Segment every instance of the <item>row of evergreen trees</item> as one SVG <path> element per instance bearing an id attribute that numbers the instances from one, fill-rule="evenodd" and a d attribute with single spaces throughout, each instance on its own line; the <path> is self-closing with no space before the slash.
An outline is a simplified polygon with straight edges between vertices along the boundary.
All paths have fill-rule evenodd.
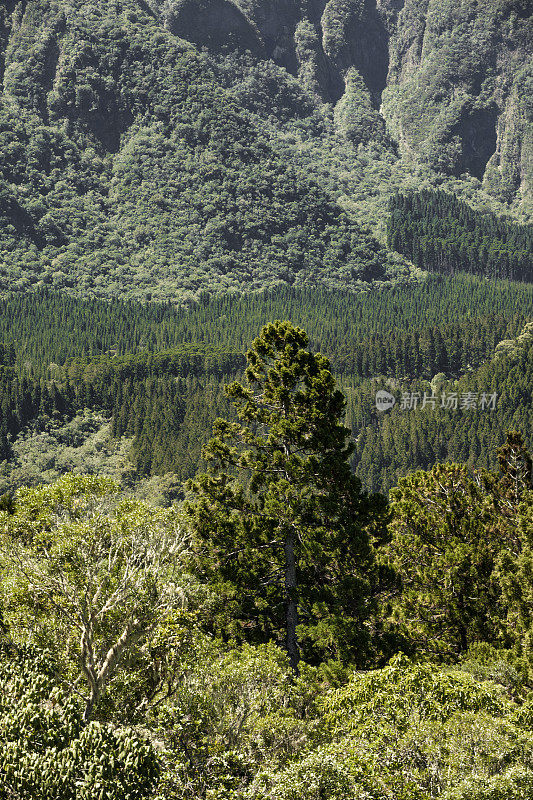
<path id="1" fill-rule="evenodd" d="M 357 466 L 364 484 L 375 489 L 386 489 L 412 466 L 426 467 L 447 458 L 477 463 L 493 442 L 500 442 L 506 427 L 518 426 L 528 431 L 531 387 L 531 350 L 527 336 L 517 346 L 514 339 L 498 348 L 498 358 L 470 372 L 467 361 L 455 372 L 443 373 L 444 362 L 436 358 L 432 328 L 410 336 L 410 348 L 405 351 L 413 368 L 413 353 L 417 354 L 416 372 L 406 371 L 405 361 L 386 363 L 379 341 L 361 346 L 361 368 L 338 375 L 348 399 L 347 422 L 357 439 Z M 54 370 L 54 377 L 48 380 L 18 375 L 13 365 L 4 365 L 0 374 L 0 407 L 2 411 L 2 457 L 10 458 L 11 443 L 28 425 L 37 428 L 49 419 L 70 418 L 85 408 L 102 411 L 112 420 L 112 435 L 134 438 L 133 461 L 139 475 L 175 473 L 182 478 L 191 476 L 196 469 L 202 442 L 206 440 L 213 420 L 224 410 L 223 384 L 242 371 L 242 355 L 186 348 L 165 353 L 108 358 L 86 363 L 76 360 Z M 435 391 L 459 394 L 497 391 L 499 401 L 494 411 L 449 410 L 422 405 L 423 395 L 433 395 Z M 416 393 L 421 400 L 417 408 L 401 410 L 399 402 L 389 415 L 377 411 L 374 398 L 378 388 L 387 388 L 386 380 L 392 381 L 399 401 L 402 392 Z M 428 383 L 438 370 L 436 382 Z"/>
<path id="2" fill-rule="evenodd" d="M 502 441 L 506 427 L 530 431 L 529 415 L 532 379 L 526 340 L 517 346 L 516 341 L 532 307 L 532 288 L 524 285 L 484 283 L 468 276 L 449 280 L 434 275 L 424 284 L 357 297 L 323 292 L 318 299 L 324 302 L 321 318 L 316 312 L 317 298 L 311 293 L 282 289 L 253 297 L 223 298 L 187 311 L 166 306 L 74 300 L 48 293 L 0 302 L 0 331 L 15 338 L 3 348 L 0 378 L 0 447 L 9 473 L 16 437 L 65 423 L 86 408 L 110 420 L 112 436 L 132 438 L 131 465 L 137 477 L 174 473 L 178 482 L 194 475 L 215 417 L 228 412 L 222 386 L 243 371 L 242 334 L 267 314 L 291 317 L 294 322 L 315 314 L 314 337 L 324 337 L 321 350 L 330 357 L 337 377 L 348 398 L 346 420 L 357 442 L 353 465 L 367 488 L 388 490 L 404 472 L 450 458 L 480 464 Z M 395 390 L 399 401 L 402 390 L 431 394 L 436 381 L 443 391 L 498 391 L 498 406 L 492 413 L 423 409 L 400 411 L 399 404 L 388 415 L 377 412 L 374 393 L 381 387 Z M 80 340 L 72 339 L 70 325 L 79 325 Z M 491 360 L 498 342 L 504 340 L 497 362 Z"/>
<path id="3" fill-rule="evenodd" d="M 476 212 L 453 195 L 441 191 L 423 190 L 422 192 L 396 193 L 390 200 L 390 216 L 388 224 L 388 246 L 406 256 L 418 266 L 427 270 L 449 274 L 464 271 L 489 277 L 531 282 L 533 278 L 533 226 L 512 224 L 493 214 Z"/>
<path id="4" fill-rule="evenodd" d="M 387 349 L 393 338 L 408 339 L 412 331 L 437 326 L 446 343 L 457 337 L 463 340 L 464 363 L 475 363 L 493 349 L 497 341 L 514 337 L 530 318 L 533 305 L 533 286 L 502 281 L 488 282 L 462 273 L 450 279 L 436 274 L 414 284 L 358 294 L 281 286 L 263 292 L 245 295 L 231 294 L 211 300 L 207 292 L 200 303 L 185 307 L 159 303 L 138 304 L 116 300 L 76 299 L 49 290 L 0 298 L 0 342 L 16 342 L 18 371 L 50 378 L 50 364 L 62 365 L 71 360 L 93 361 L 100 357 L 124 356 L 139 352 L 156 353 L 189 345 L 198 350 L 207 345 L 210 353 L 217 347 L 225 352 L 242 353 L 261 326 L 274 319 L 289 319 L 307 330 L 312 346 L 329 356 L 337 372 L 357 371 L 350 361 L 358 361 L 357 350 L 363 344 L 367 349 L 378 336 Z"/>
<path id="5" fill-rule="evenodd" d="M 389 412 L 378 412 L 374 397 L 379 388 L 392 389 L 382 379 L 367 381 L 357 389 L 347 390 L 349 401 L 347 420 L 356 438 L 356 451 L 353 462 L 354 467 L 368 489 L 386 491 L 396 484 L 400 477 L 416 468 L 430 469 L 435 463 L 446 461 L 466 463 L 472 466 L 494 467 L 494 451 L 504 442 L 506 430 L 513 428 L 523 432 L 528 446 L 532 446 L 533 416 L 533 337 L 529 336 L 517 344 L 509 344 L 497 349 L 497 357 L 457 380 L 445 380 L 441 374 L 431 381 L 400 381 L 393 390 L 397 403 Z M 402 397 L 408 397 L 408 402 L 402 407 Z M 436 401 L 427 402 L 432 396 Z"/>

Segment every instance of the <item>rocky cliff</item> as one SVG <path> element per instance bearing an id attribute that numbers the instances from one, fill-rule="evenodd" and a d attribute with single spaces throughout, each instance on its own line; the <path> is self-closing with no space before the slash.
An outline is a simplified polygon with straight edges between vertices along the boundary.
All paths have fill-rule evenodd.
<path id="1" fill-rule="evenodd" d="M 398 188 L 440 187 L 458 193 L 478 208 L 513 214 L 525 222 L 531 219 L 533 80 L 531 62 L 531 17 L 525 0 L 394 0 L 69 0 L 5 0 L 0 7 L 0 292 L 46 285 L 70 292 L 197 300 L 204 293 L 253 290 L 282 283 L 348 288 L 409 277 L 405 262 L 384 248 L 388 197 Z M 359 226 L 369 225 L 380 242 Z"/>
<path id="2" fill-rule="evenodd" d="M 0 7 L 1 80 L 0 107 L 0 292 L 46 286 L 73 293 L 193 302 L 210 294 L 259 290 L 276 284 L 319 285 L 352 290 L 372 282 L 402 279 L 410 273 L 403 259 L 390 253 L 341 208 L 325 176 L 314 177 L 296 161 L 296 147 L 281 153 L 281 141 L 264 128 L 254 109 L 277 101 L 280 120 L 300 117 L 319 134 L 325 123 L 313 99 L 286 70 L 267 60 L 267 51 L 278 35 L 274 10 L 255 21 L 246 9 L 213 0 L 148 5 L 140 0 L 19 0 Z M 181 37 L 199 38 L 197 43 L 218 51 L 248 50 L 248 77 L 238 88 L 218 62 Z M 347 112 L 341 121 L 354 136 L 358 129 Z M 367 91 L 355 81 L 352 95 Z"/>
<path id="3" fill-rule="evenodd" d="M 159 13 L 173 32 L 216 53 L 233 48 L 249 50 L 260 58 L 271 59 L 297 77 L 303 86 L 323 102 L 349 104 L 356 73 L 366 93 L 361 112 L 367 116 L 369 103 L 379 114 L 403 156 L 420 160 L 437 170 L 457 177 L 465 172 L 482 180 L 486 189 L 505 201 L 532 193 L 533 135 L 531 101 L 533 94 L 533 21 L 528 0 L 314 0 L 173 0 L 159 5 Z"/>

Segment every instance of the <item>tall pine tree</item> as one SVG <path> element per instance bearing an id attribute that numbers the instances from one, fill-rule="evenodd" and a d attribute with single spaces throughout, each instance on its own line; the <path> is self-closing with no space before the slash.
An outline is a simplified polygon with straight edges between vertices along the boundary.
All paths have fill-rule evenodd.
<path id="1" fill-rule="evenodd" d="M 371 529 L 384 516 L 384 499 L 362 494 L 359 480 L 350 472 L 349 457 L 352 451 L 348 429 L 341 423 L 346 400 L 335 384 L 327 358 L 307 350 L 308 338 L 304 331 L 285 321 L 265 326 L 247 354 L 246 385 L 234 381 L 226 390 L 236 409 L 238 421 L 216 420 L 213 438 L 203 452 L 209 469 L 189 485 L 193 495 L 187 507 L 195 530 L 206 545 L 202 561 L 205 574 L 216 580 L 242 639 L 284 638 L 293 669 L 297 670 L 301 647 L 308 660 L 339 658 L 356 662 L 361 661 L 364 621 L 369 605 L 369 575 L 372 564 Z"/>

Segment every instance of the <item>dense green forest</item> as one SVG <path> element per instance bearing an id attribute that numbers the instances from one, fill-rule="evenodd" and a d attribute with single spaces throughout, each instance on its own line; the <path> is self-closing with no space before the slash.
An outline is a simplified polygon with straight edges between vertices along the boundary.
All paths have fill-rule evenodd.
<path id="1" fill-rule="evenodd" d="M 230 385 L 225 397 L 237 414 L 219 421 L 204 454 L 205 470 L 187 485 L 186 502 L 162 510 L 126 495 L 107 477 L 69 474 L 46 486 L 24 487 L 2 498 L 0 513 L 0 685 L 0 791 L 5 798 L 140 800 L 422 800 L 524 800 L 533 790 L 531 618 L 532 460 L 520 433 L 508 430 L 491 471 L 451 462 L 401 478 L 389 498 L 366 494 L 350 469 L 350 431 L 343 424 L 343 400 L 325 357 L 309 349 L 306 332 L 287 323 L 265 325 L 247 352 L 245 378 Z M 3 360 L 14 361 L 9 347 Z"/>
<path id="2" fill-rule="evenodd" d="M 427 190 L 420 193 L 397 194 L 391 199 L 387 239 L 390 247 L 406 256 L 417 265 L 429 270 L 449 274 L 464 271 L 495 278 L 533 282 L 533 226 L 518 226 L 489 213 L 476 213 L 466 204 L 450 194 Z"/>
<path id="3" fill-rule="evenodd" d="M 76 296 L 192 301 L 208 294 L 261 289 L 279 284 L 354 290 L 407 279 L 416 273 L 405 259 L 384 246 L 388 197 L 399 188 L 440 187 L 459 195 L 472 206 L 531 221 L 531 121 L 528 17 L 523 0 L 486 3 L 483 15 L 475 3 L 407 1 L 402 14 L 392 0 L 369 4 L 335 0 L 321 4 L 272 1 L 264 13 L 253 1 L 170 2 L 59 0 L 9 1 L 0 14 L 0 291 L 48 286 Z"/>
<path id="4" fill-rule="evenodd" d="M 494 446 L 502 443 L 508 428 L 521 430 L 531 447 L 531 433 L 533 429 L 532 403 L 533 371 L 533 331 L 531 322 L 516 339 L 503 341 L 496 348 L 494 356 L 481 367 L 468 372 L 457 380 L 447 380 L 443 373 L 435 374 L 431 380 L 390 382 L 380 379 L 367 382 L 358 390 L 346 391 L 352 405 L 347 417 L 356 438 L 355 468 L 367 488 L 373 490 L 387 490 L 397 483 L 398 478 L 417 467 L 429 468 L 433 464 L 449 460 L 479 466 L 494 466 Z M 397 402 L 390 412 L 381 413 L 376 410 L 375 392 L 383 388 L 394 394 Z"/>
<path id="5" fill-rule="evenodd" d="M 1 485 L 4 491 L 20 484 L 51 480 L 68 470 L 104 472 L 154 498 L 162 491 L 164 500 L 180 494 L 183 480 L 195 474 L 215 417 L 228 412 L 223 386 L 243 370 L 246 339 L 271 319 L 288 319 L 308 330 L 312 345 L 327 355 L 347 397 L 346 420 L 357 443 L 351 463 L 367 489 L 387 491 L 405 471 L 451 459 L 489 467 L 508 427 L 519 427 L 529 443 L 531 424 L 531 352 L 525 327 L 531 318 L 533 288 L 524 284 L 488 281 L 468 276 L 430 276 L 426 281 L 359 295 L 283 287 L 255 295 L 236 295 L 203 302 L 187 309 L 170 305 L 76 300 L 47 290 L 35 294 L 15 295 L 0 302 L 0 336 L 6 342 L 2 375 Z M 440 395 L 498 392 L 497 408 L 489 410 L 440 409 Z M 383 415 L 376 409 L 375 394 L 384 388 L 394 392 L 398 402 L 392 412 Z M 419 408 L 400 410 L 402 393 L 420 393 Z M 423 397 L 439 391 L 439 408 L 422 407 Z"/>
<path id="6" fill-rule="evenodd" d="M 532 13 L 525 0 L 13 0 L 0 3 L 0 800 L 531 800 L 533 796 L 533 203 Z"/>
<path id="7" fill-rule="evenodd" d="M 124 356 L 135 353 L 154 353 L 183 346 L 217 348 L 242 354 L 258 329 L 272 319 L 288 318 L 305 328 L 311 338 L 312 345 L 326 354 L 341 373 L 344 358 L 364 341 L 380 337 L 387 347 L 391 336 L 437 325 L 441 328 L 465 327 L 461 347 L 465 348 L 464 368 L 474 358 L 477 365 L 490 354 L 499 339 L 515 337 L 530 318 L 533 305 L 533 291 L 531 287 L 506 281 L 490 281 L 468 276 L 444 277 L 433 275 L 404 287 L 392 287 L 383 291 L 354 294 L 316 289 L 281 287 L 248 295 L 232 293 L 211 300 L 207 298 L 186 308 L 169 303 L 133 303 L 117 299 L 107 302 L 91 299 L 70 298 L 47 289 L 35 293 L 13 294 L 0 300 L 0 341 L 16 344 L 18 374 L 28 372 L 37 377 L 49 377 L 49 364 L 63 365 L 72 359 L 93 360 L 102 356 Z"/>
<path id="8" fill-rule="evenodd" d="M 50 285 L 75 295 L 188 300 L 202 293 L 255 290 L 279 283 L 357 289 L 368 283 L 403 279 L 411 273 L 407 264 L 364 231 L 342 210 L 327 187 L 307 174 L 304 168 L 281 154 L 246 109 L 224 88 L 210 59 L 171 34 L 137 0 L 125 0 L 118 14 L 115 0 L 94 4 L 81 2 L 52 4 L 44 0 L 33 0 L 27 7 L 17 3 L 8 17 L 11 36 L 7 49 L 0 106 L 0 154 L 1 287 L 4 291 Z"/>

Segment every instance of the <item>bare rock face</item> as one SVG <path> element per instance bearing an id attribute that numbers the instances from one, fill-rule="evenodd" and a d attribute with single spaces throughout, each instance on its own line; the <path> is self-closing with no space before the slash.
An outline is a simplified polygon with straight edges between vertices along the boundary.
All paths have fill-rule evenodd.
<path id="1" fill-rule="evenodd" d="M 166 25 L 174 34 L 199 46 L 204 46 L 212 50 L 227 49 L 248 50 L 258 56 L 266 56 L 264 46 L 258 30 L 237 4 L 229 0 L 178 0 L 167 5 L 163 11 Z"/>
<path id="2" fill-rule="evenodd" d="M 448 174 L 459 175 L 466 172 L 484 181 L 485 187 L 502 199 L 509 200 L 519 191 L 525 192 L 531 181 L 530 147 L 532 118 L 531 109 L 524 106 L 520 98 L 526 97 L 527 89 L 518 77 L 527 67 L 533 41 L 533 22 L 527 0 L 508 0 L 479 3 L 475 0 L 407 0 L 398 15 L 389 46 L 390 62 L 387 86 L 383 94 L 382 112 L 403 153 L 428 162 Z"/>

